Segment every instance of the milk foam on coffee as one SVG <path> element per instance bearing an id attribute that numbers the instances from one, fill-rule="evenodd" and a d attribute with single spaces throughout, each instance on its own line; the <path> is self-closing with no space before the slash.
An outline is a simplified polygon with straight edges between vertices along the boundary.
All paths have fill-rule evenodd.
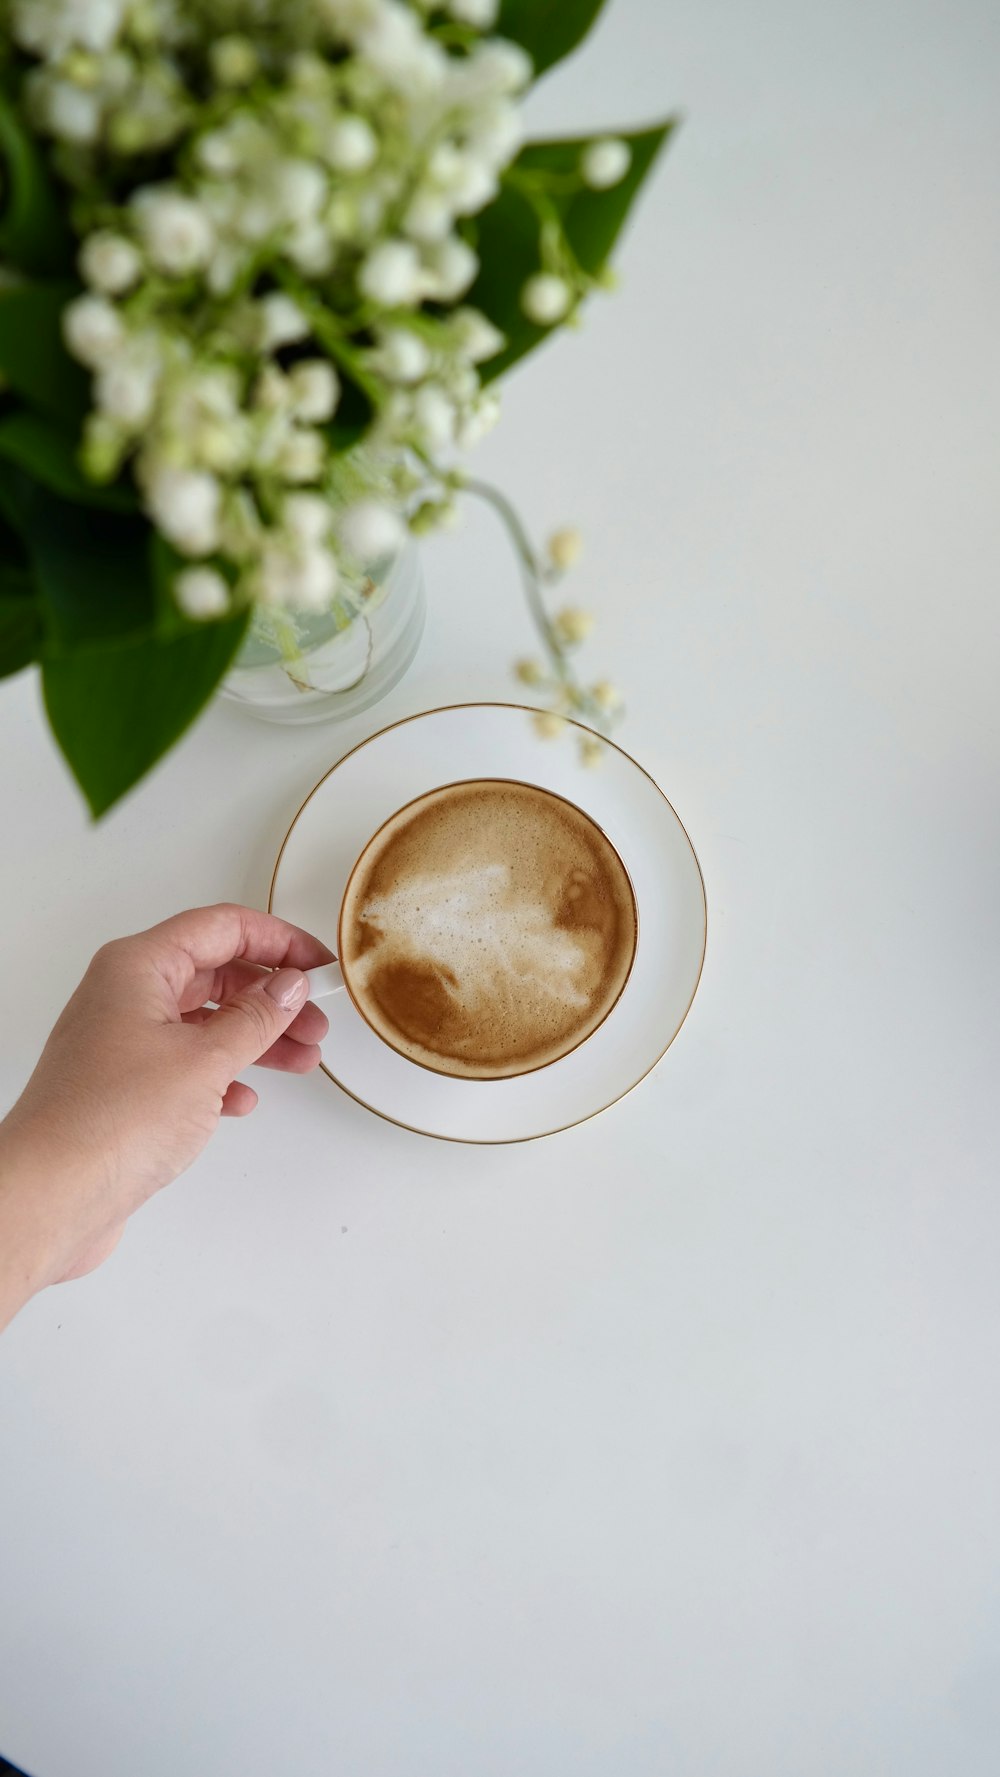
<path id="1" fill-rule="evenodd" d="M 370 842 L 350 882 L 341 920 L 342 962 L 351 991 L 374 1028 L 397 1049 L 436 1070 L 480 1079 L 514 1074 L 545 1065 L 582 1041 L 606 1015 L 624 985 L 635 949 L 636 916 L 631 887 L 619 858 L 599 829 L 573 805 L 539 788 L 498 780 L 478 780 L 435 791 L 403 810 Z"/>

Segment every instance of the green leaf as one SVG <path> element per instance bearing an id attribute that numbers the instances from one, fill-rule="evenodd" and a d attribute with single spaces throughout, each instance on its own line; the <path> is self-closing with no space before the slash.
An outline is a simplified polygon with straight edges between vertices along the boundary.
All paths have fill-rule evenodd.
<path id="1" fill-rule="evenodd" d="M 0 173 L 2 177 L 3 207 L 0 217 L 0 252 L 17 267 L 35 274 L 63 273 L 72 268 L 73 242 L 64 208 L 36 143 L 23 127 L 8 100 L 0 94 Z"/>
<path id="2" fill-rule="evenodd" d="M 45 703 L 52 729 L 96 819 L 106 811 L 164 755 L 204 707 L 240 645 L 248 620 L 248 612 L 204 625 L 169 642 L 149 637 L 97 650 L 86 650 L 43 663 L 42 678 Z"/>
<path id="3" fill-rule="evenodd" d="M 63 500 L 17 471 L 9 471 L 8 494 L 12 493 L 14 514 L 33 569 L 46 619 L 47 652 L 58 653 L 111 639 L 153 633 L 157 604 L 149 558 L 150 524 L 142 517 L 86 508 Z"/>
<path id="4" fill-rule="evenodd" d="M 502 0 L 497 26 L 497 33 L 518 43 L 530 54 L 537 76 L 570 53 L 585 37 L 603 6 L 605 0 Z"/>
<path id="5" fill-rule="evenodd" d="M 136 511 L 137 499 L 134 490 L 122 483 L 108 485 L 95 483 L 85 476 L 79 466 L 76 448 L 70 436 L 51 421 L 30 412 L 22 411 L 0 420 L 0 457 L 17 465 L 50 490 L 75 503 L 100 506 L 121 511 Z"/>
<path id="6" fill-rule="evenodd" d="M 67 302 L 76 292 L 76 287 L 66 283 L 19 285 L 0 291 L 0 371 L 7 383 L 31 405 L 78 426 L 89 405 L 90 378 L 70 356 L 63 343 L 61 327 L 62 313 Z"/>
<path id="7" fill-rule="evenodd" d="M 0 570 L 0 678 L 12 675 L 38 658 L 43 638 L 43 625 L 40 611 L 34 597 L 34 587 L 30 573 L 16 567 L 2 566 Z"/>
<path id="8" fill-rule="evenodd" d="M 22 570 L 27 568 L 27 561 L 23 538 L 19 525 L 19 514 L 11 485 L 12 471 L 0 462 L 0 560 L 7 566 L 15 565 Z"/>
<path id="9" fill-rule="evenodd" d="M 575 178 L 583 149 L 593 137 L 526 145 L 515 162 L 498 198 L 480 215 L 478 246 L 481 268 L 468 300 L 486 314 L 507 337 L 506 348 L 481 368 L 484 381 L 494 380 L 532 349 L 559 330 L 540 327 L 528 320 L 521 307 L 521 291 L 526 280 L 540 269 L 540 216 L 518 180 L 540 172 L 553 176 L 545 195 L 558 214 L 576 259 L 590 276 L 601 276 L 639 190 L 677 120 L 671 119 L 658 126 L 638 132 L 621 132 L 633 152 L 629 171 L 617 186 L 599 192 L 578 185 Z"/>

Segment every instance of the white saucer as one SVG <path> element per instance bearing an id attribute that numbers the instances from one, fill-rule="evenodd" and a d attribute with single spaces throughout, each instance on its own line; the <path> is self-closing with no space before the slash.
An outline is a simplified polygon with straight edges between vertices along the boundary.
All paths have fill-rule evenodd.
<path id="1" fill-rule="evenodd" d="M 331 1023 L 323 1049 L 323 1071 L 350 1096 L 383 1118 L 417 1133 L 448 1140 L 488 1144 L 516 1142 L 558 1132 L 603 1111 L 637 1084 L 666 1052 L 686 1017 L 698 985 L 705 953 L 707 914 L 703 877 L 689 837 L 671 805 L 650 776 L 614 743 L 603 740 L 600 765 L 586 768 L 569 733 L 555 740 L 538 737 L 528 709 L 508 704 L 466 704 L 433 711 L 393 724 L 353 750 L 321 779 L 295 816 L 277 857 L 268 909 L 330 941 L 336 933 L 340 903 L 351 867 L 374 830 L 401 806 L 435 787 L 461 779 L 506 778 L 537 784 L 578 804 L 604 831 L 622 856 L 634 885 L 639 912 L 639 939 L 633 970 L 621 998 L 608 1018 L 578 1049 L 537 1072 L 506 1080 L 472 1081 L 431 1073 L 389 1049 L 365 1023 L 346 993 L 323 1002 Z"/>

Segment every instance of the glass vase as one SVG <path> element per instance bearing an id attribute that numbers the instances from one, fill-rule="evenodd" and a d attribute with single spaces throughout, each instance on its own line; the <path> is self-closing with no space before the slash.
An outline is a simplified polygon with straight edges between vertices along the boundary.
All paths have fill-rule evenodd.
<path id="1" fill-rule="evenodd" d="M 366 580 L 359 594 L 357 611 L 336 609 L 316 615 L 258 607 L 236 660 L 222 682 L 221 694 L 261 719 L 278 723 L 308 723 L 354 716 L 385 696 L 401 678 L 413 660 L 422 635 L 425 616 L 425 592 L 418 552 L 410 541 L 383 571 Z"/>

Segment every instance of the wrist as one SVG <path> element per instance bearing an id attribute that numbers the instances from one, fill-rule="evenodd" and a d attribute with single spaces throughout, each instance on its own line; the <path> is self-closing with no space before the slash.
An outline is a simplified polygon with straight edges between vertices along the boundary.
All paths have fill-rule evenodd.
<path id="1" fill-rule="evenodd" d="M 84 1167 L 76 1178 L 47 1128 L 36 1126 L 31 1117 L 16 1110 L 0 1124 L 0 1330 L 34 1294 L 61 1276 L 70 1262 L 76 1222 L 74 1198 L 78 1203 Z"/>

